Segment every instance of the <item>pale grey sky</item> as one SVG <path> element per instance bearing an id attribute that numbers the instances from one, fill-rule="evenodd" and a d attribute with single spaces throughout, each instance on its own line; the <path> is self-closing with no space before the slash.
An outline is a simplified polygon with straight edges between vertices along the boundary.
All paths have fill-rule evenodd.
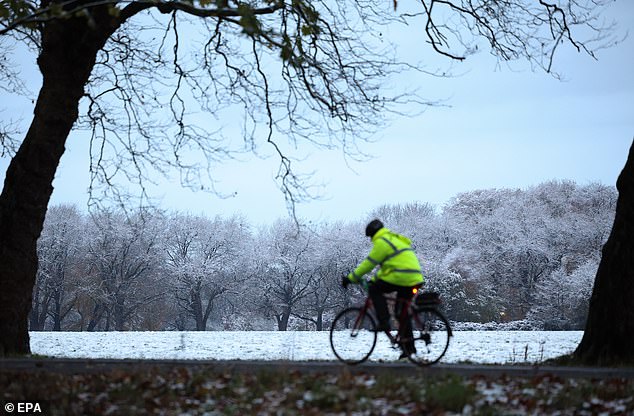
<path id="1" fill-rule="evenodd" d="M 440 206 L 459 192 L 487 188 L 525 188 L 552 179 L 569 179 L 584 184 L 595 181 L 614 186 L 634 136 L 634 2 L 620 0 L 609 14 L 616 18 L 622 32 L 630 31 L 628 38 L 616 47 L 598 52 L 598 61 L 569 50 L 559 55 L 554 63 L 566 80 L 559 81 L 544 73 L 496 67 L 495 61 L 486 54 L 477 55 L 454 67 L 463 76 L 448 79 L 430 78 L 420 81 L 430 99 L 446 98 L 449 107 L 433 107 L 418 117 L 395 119 L 391 126 L 380 132 L 378 141 L 361 147 L 374 159 L 360 163 L 349 161 L 348 167 L 339 151 L 314 151 L 298 165 L 303 172 L 314 172 L 312 183 L 324 185 L 318 191 L 324 198 L 299 205 L 297 211 L 299 216 L 314 220 L 329 219 L 361 219 L 374 208 L 388 203 L 429 202 Z M 240 212 L 254 223 L 268 223 L 287 214 L 283 197 L 273 179 L 277 170 L 277 160 L 252 157 L 242 162 L 227 162 L 218 171 L 218 190 L 238 195 L 225 199 L 202 193 L 194 193 L 167 182 L 153 192 L 162 207 L 197 213 L 229 215 Z M 70 138 L 54 184 L 52 204 L 70 202 L 83 206 L 87 204 L 88 166 L 88 151 L 80 135 L 74 134 Z M 3 179 L 8 160 L 0 158 L 0 178 Z"/>

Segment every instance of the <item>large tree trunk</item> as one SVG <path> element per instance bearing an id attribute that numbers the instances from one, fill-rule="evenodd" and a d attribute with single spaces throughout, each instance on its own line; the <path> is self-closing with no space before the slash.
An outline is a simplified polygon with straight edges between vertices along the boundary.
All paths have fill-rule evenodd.
<path id="1" fill-rule="evenodd" d="M 37 268 L 36 244 L 41 232 L 49 200 L 53 189 L 52 183 L 70 131 L 78 116 L 78 106 L 99 51 L 113 30 L 106 9 L 92 14 L 97 20 L 106 23 L 103 30 L 89 27 L 85 18 L 71 18 L 48 21 L 42 30 L 42 49 L 37 61 L 44 80 L 35 107 L 33 120 L 22 144 L 8 167 L 0 200 L 0 310 L 0 356 L 30 353 L 28 329 L 28 318 Z"/>
<path id="2" fill-rule="evenodd" d="M 633 142 L 626 164 L 617 181 L 618 196 L 615 219 L 611 233 L 603 248 L 601 261 L 596 276 L 584 335 L 579 346 L 574 353 L 574 357 L 584 363 L 597 365 L 634 364 L 634 144 Z"/>

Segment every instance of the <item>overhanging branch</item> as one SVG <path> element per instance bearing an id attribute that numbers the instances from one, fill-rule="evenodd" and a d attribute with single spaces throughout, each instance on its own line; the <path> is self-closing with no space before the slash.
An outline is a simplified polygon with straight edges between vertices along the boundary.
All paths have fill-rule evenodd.
<path id="1" fill-rule="evenodd" d="M 176 1 L 144 0 L 127 1 L 113 0 L 103 0 L 84 2 L 73 0 L 69 1 L 52 3 L 46 7 L 35 10 L 29 15 L 19 18 L 7 24 L 4 28 L 0 29 L 0 36 L 8 33 L 18 28 L 47 22 L 56 19 L 65 19 L 91 8 L 111 5 L 113 12 L 113 16 L 117 16 L 120 22 L 124 22 L 131 17 L 144 10 L 155 8 L 162 13 L 167 14 L 177 11 L 181 11 L 190 15 L 203 18 L 224 18 L 239 17 L 245 15 L 245 10 L 237 8 L 216 8 L 212 9 L 197 7 L 192 3 Z M 252 15 L 265 15 L 274 13 L 284 7 L 284 2 L 280 1 L 270 6 L 252 9 L 248 9 L 248 13 Z M 119 10 L 116 5 L 128 3 L 123 9 Z"/>

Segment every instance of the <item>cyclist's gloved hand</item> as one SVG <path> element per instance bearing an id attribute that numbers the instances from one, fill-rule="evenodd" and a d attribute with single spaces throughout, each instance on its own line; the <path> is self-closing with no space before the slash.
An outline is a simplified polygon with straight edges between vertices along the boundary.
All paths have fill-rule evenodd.
<path id="1" fill-rule="evenodd" d="M 348 285 L 352 283 L 349 279 L 347 275 L 343 275 L 345 276 L 342 276 L 341 284 L 344 289 L 347 289 Z"/>

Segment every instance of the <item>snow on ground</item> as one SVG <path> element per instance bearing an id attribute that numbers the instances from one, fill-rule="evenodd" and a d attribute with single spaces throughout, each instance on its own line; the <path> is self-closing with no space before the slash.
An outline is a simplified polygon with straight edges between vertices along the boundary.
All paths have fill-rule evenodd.
<path id="1" fill-rule="evenodd" d="M 209 332 L 30 332 L 32 354 L 69 358 L 164 359 L 247 360 L 336 360 L 329 345 L 329 332 L 321 332 L 227 331 Z M 441 363 L 453 363 L 467 361 L 477 363 L 533 363 L 572 352 L 581 339 L 583 331 L 455 331 L 448 350 Z M 386 337 L 382 333 L 369 360 L 396 360 L 400 352 L 392 349 Z"/>

